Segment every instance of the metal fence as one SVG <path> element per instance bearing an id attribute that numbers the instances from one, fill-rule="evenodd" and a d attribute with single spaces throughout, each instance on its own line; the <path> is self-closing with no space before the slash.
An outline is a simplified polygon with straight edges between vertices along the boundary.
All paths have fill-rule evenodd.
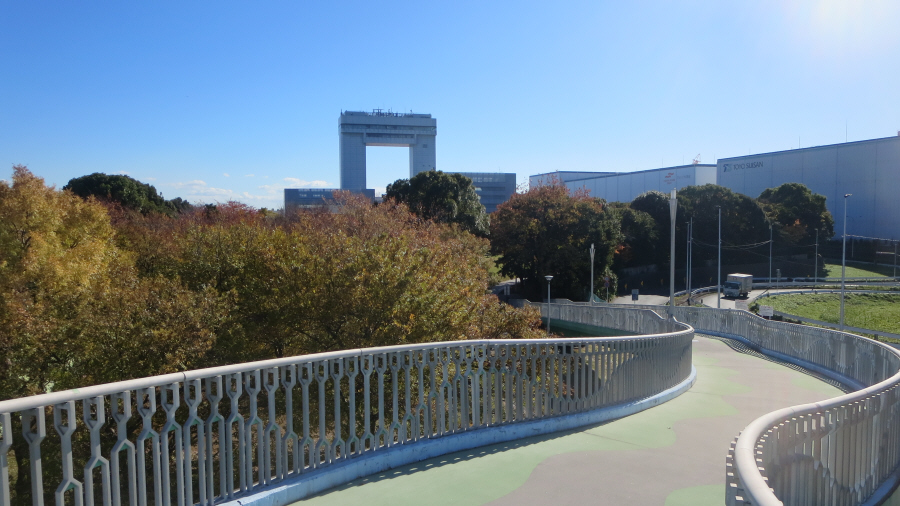
<path id="1" fill-rule="evenodd" d="M 692 328 L 665 321 L 651 311 L 616 309 L 599 319 L 606 325 L 654 336 L 528 340 L 464 341 L 341 351 L 172 374 L 0 402 L 0 506 L 42 506 L 47 502 L 80 506 L 162 506 L 211 505 L 267 489 L 272 485 L 374 452 L 467 431 L 590 410 L 646 398 L 683 382 L 691 373 Z"/>
<path id="2" fill-rule="evenodd" d="M 740 337 L 761 351 L 788 357 L 826 373 L 833 373 L 860 389 L 849 394 L 820 402 L 786 408 L 760 417 L 742 431 L 730 448 L 726 462 L 727 504 L 769 504 L 836 505 L 876 503 L 893 489 L 900 470 L 900 352 L 875 341 L 844 332 L 762 319 L 745 311 L 708 308 L 675 307 L 675 318 L 691 325 L 698 331 Z M 652 309 L 662 313 L 667 309 L 658 305 Z"/>
<path id="3" fill-rule="evenodd" d="M 582 302 L 574 302 L 567 299 L 553 299 L 550 304 L 544 303 L 532 303 L 520 299 L 511 301 L 512 305 L 529 305 L 539 308 L 542 318 L 548 318 L 548 309 L 552 328 L 552 321 L 557 320 L 624 331 L 637 334 L 644 333 L 660 334 L 673 331 L 679 328 L 678 324 L 667 319 L 665 314 L 659 314 L 652 309 L 659 307 L 645 308 L 635 308 L 631 306 L 598 305 Z M 653 313 L 653 318 L 647 313 Z"/>

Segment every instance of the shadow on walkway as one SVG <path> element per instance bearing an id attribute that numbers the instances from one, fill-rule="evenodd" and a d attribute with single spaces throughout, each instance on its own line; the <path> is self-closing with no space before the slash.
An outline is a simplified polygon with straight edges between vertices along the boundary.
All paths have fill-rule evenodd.
<path id="1" fill-rule="evenodd" d="M 703 337 L 722 342 L 728 346 L 733 350 L 739 353 L 751 356 L 774 363 L 778 364 L 809 376 L 832 386 L 840 390 L 846 394 L 856 390 L 836 380 L 794 364 L 785 362 L 763 354 L 751 348 L 741 341 L 734 339 L 704 334 L 702 334 Z"/>

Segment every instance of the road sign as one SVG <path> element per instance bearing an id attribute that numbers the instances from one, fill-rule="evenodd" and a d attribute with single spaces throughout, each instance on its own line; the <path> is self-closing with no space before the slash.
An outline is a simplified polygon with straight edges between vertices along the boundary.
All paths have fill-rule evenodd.
<path id="1" fill-rule="evenodd" d="M 772 306 L 762 305 L 759 308 L 759 312 L 760 316 L 768 317 L 772 317 L 774 314 L 774 310 Z"/>
<path id="2" fill-rule="evenodd" d="M 610 285 L 610 281 L 611 281 L 609 276 L 605 276 L 607 277 L 604 277 L 604 284 L 607 289 Z"/>
<path id="3" fill-rule="evenodd" d="M 749 310 L 749 305 L 747 301 L 735 301 L 735 309 L 741 310 L 745 310 L 745 311 Z"/>
<path id="4" fill-rule="evenodd" d="M 639 299 L 639 290 L 637 289 L 633 289 L 632 292 L 632 300 L 634 301 L 638 301 Z"/>

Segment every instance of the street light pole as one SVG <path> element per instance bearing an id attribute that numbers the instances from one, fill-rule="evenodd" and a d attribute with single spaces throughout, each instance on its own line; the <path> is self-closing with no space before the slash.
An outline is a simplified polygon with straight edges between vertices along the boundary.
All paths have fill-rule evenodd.
<path id="1" fill-rule="evenodd" d="M 671 236 L 670 241 L 670 287 L 669 308 L 668 313 L 670 318 L 674 318 L 674 304 L 675 282 L 674 271 L 675 273 L 675 224 L 677 208 L 676 190 L 674 188 L 671 192 L 669 205 L 670 209 Z"/>
<path id="2" fill-rule="evenodd" d="M 819 229 L 816 229 L 815 257 L 814 280 L 814 294 L 817 286 L 818 269 L 817 271 L 818 261 L 818 249 Z"/>
<path id="3" fill-rule="evenodd" d="M 551 318 L 550 293 L 550 283 L 553 278 L 553 275 L 546 275 L 545 278 L 546 279 L 548 288 L 547 293 L 548 293 L 547 300 L 547 337 L 549 338 L 550 334 Z"/>
<path id="4" fill-rule="evenodd" d="M 722 244 L 721 233 L 721 206 L 716 206 L 718 210 L 718 248 L 717 291 L 717 308 L 721 308 L 721 248 Z"/>
<path id="5" fill-rule="evenodd" d="M 846 243 L 846 235 L 847 223 L 847 198 L 853 194 L 844 194 L 844 210 L 843 233 L 842 258 L 842 268 L 841 291 L 840 314 L 840 330 L 844 331 L 844 312 L 845 284 Z"/>
<path id="6" fill-rule="evenodd" d="M 688 221 L 687 230 L 686 261 L 686 290 L 688 298 L 688 304 L 690 307 L 691 301 L 691 260 L 691 248 L 692 226 L 692 217 L 689 223 Z"/>
<path id="7" fill-rule="evenodd" d="M 590 253 L 591 265 L 590 292 L 589 297 L 590 304 L 593 305 L 594 289 L 594 267 L 595 247 L 593 243 L 592 243 L 589 250 Z"/>
<path id="8" fill-rule="evenodd" d="M 772 252 L 773 242 L 772 225 L 772 221 L 769 222 L 770 228 L 770 255 L 768 283 L 770 289 L 771 288 L 772 282 L 772 259 L 773 257 Z"/>

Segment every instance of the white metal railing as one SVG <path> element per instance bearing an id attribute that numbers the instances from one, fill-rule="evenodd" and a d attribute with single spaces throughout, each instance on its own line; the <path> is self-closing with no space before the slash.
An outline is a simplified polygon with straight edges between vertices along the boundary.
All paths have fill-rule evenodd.
<path id="1" fill-rule="evenodd" d="M 678 306 L 674 310 L 675 319 L 690 325 L 697 331 L 740 339 L 761 352 L 794 362 L 840 381 L 856 391 L 849 394 L 815 403 L 785 408 L 760 417 L 743 430 L 729 450 L 726 464 L 727 504 L 877 504 L 900 481 L 900 350 L 866 338 L 845 332 L 767 320 L 741 310 Z M 655 311 L 663 318 L 669 306 L 638 305 L 629 306 Z M 564 317 L 573 310 L 551 308 L 552 315 Z"/>
<path id="2" fill-rule="evenodd" d="M 678 324 L 667 320 L 664 314 L 657 315 L 654 311 L 642 308 L 636 309 L 630 306 L 592 305 L 588 302 L 573 302 L 566 299 L 553 299 L 549 305 L 551 328 L 553 320 L 558 320 L 625 331 L 637 334 L 642 333 L 648 333 L 660 334 L 676 330 Z M 520 300 L 513 300 L 513 305 L 529 305 L 539 308 L 542 317 L 547 318 L 548 303 L 533 303 Z M 657 317 L 647 317 L 647 312 L 653 312 Z M 631 309 L 631 311 L 620 311 L 625 308 Z"/>
<path id="3" fill-rule="evenodd" d="M 765 320 L 745 311 L 708 308 L 676 307 L 675 318 L 693 326 L 697 331 L 742 338 L 752 346 L 764 352 L 793 359 L 814 369 L 842 377 L 846 384 L 861 387 L 858 391 L 821 402 L 785 408 L 758 418 L 742 431 L 729 452 L 726 471 L 728 504 L 861 504 L 882 499 L 896 482 L 900 460 L 900 352 L 892 347 L 852 334 L 814 327 Z"/>
<path id="4" fill-rule="evenodd" d="M 655 395 L 684 381 L 691 373 L 692 328 L 664 320 L 651 311 L 604 307 L 603 324 L 650 335 L 624 337 L 523 340 L 462 341 L 340 351 L 171 374 L 0 402 L 0 506 L 43 506 L 48 495 L 56 505 L 93 506 L 168 506 L 211 505 L 267 489 L 272 485 L 358 457 L 394 447 L 468 431 L 613 406 Z"/>

